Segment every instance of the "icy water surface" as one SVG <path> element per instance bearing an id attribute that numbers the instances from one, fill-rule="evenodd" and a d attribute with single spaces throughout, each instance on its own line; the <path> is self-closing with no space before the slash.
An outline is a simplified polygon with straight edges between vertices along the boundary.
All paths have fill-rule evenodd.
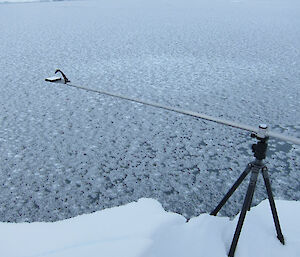
<path id="1" fill-rule="evenodd" d="M 48 84 L 42 80 L 59 68 L 65 72 L 73 83 L 96 89 L 101 89 L 167 105 L 179 107 L 255 126 L 262 122 L 279 132 L 300 137 L 300 84 L 300 60 L 299 56 L 300 36 L 300 2 L 291 0 L 261 1 L 243 1 L 215 0 L 211 1 L 155 0 L 54 2 L 0 5 L 0 113 L 0 220 L 16 222 L 29 221 L 53 221 L 126 203 L 142 197 L 151 197 L 159 200 L 167 210 L 176 211 L 188 217 L 212 210 L 246 166 L 252 159 L 251 144 L 255 142 L 248 133 L 157 109 L 58 85 Z M 300 200 L 299 146 L 271 139 L 267 163 L 270 171 L 275 197 L 281 199 Z M 246 182 L 220 213 L 233 216 L 240 210 L 247 184 Z M 260 177 L 255 197 L 255 204 L 267 197 Z"/>

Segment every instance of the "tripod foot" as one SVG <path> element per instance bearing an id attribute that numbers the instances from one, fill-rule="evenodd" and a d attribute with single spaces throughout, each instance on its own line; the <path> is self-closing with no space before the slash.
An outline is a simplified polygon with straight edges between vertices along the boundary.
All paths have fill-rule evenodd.
<path id="1" fill-rule="evenodd" d="M 277 235 L 278 240 L 283 244 L 281 245 L 285 245 L 285 241 L 283 235 Z"/>
<path id="2" fill-rule="evenodd" d="M 273 196 L 270 182 L 268 174 L 267 167 L 263 167 L 262 169 L 262 173 L 264 180 L 268 196 L 269 202 L 271 209 L 274 222 L 277 234 L 277 237 L 279 240 L 283 245 L 285 244 L 283 235 L 281 229 L 277 212 L 274 199 Z"/>

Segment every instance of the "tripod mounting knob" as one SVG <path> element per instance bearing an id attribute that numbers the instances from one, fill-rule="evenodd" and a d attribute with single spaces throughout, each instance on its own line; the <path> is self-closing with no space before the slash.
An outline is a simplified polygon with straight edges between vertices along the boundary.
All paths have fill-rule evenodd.
<path id="1" fill-rule="evenodd" d="M 267 137 L 268 133 L 268 126 L 265 124 L 260 124 L 258 130 L 256 134 L 257 138 L 262 138 L 262 139 Z"/>
<path id="2" fill-rule="evenodd" d="M 266 154 L 268 145 L 267 142 L 269 138 L 267 134 L 268 130 L 268 126 L 264 124 L 260 124 L 259 127 L 258 131 L 256 133 L 252 133 L 251 136 L 252 138 L 256 138 L 258 141 L 258 143 L 252 145 L 252 152 L 254 153 L 254 157 L 258 159 L 258 160 L 262 160 L 266 158 Z"/>
<path id="3" fill-rule="evenodd" d="M 257 132 L 253 133 L 251 133 L 251 137 L 254 138 L 258 139 L 259 140 L 263 140 L 268 138 L 268 126 L 265 124 L 260 124 L 258 129 Z"/>

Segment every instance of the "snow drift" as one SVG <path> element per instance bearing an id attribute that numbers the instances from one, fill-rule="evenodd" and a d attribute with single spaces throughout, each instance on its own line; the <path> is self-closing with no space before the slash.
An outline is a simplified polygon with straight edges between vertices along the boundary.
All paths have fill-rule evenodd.
<path id="1" fill-rule="evenodd" d="M 202 257 L 226 257 L 229 248 L 238 218 L 231 220 L 226 217 L 216 217 L 204 214 L 192 219 L 187 224 L 184 217 L 174 213 L 166 212 L 156 200 L 144 198 L 124 206 L 104 210 L 94 213 L 52 223 L 23 223 L 19 224 L 5 223 L 0 223 L 1 256 L 10 257 L 48 256 L 55 257 L 80 257 L 84 256 L 95 257 L 101 256 L 130 257 L 137 256 L 150 257 L 181 256 L 189 257 L 193 256 Z M 298 217 L 300 216 L 300 203 L 295 201 L 276 201 L 282 227 L 286 242 L 285 246 L 281 245 L 277 238 L 268 202 L 266 199 L 258 206 L 253 208 L 247 215 L 236 253 L 235 257 L 265 257 L 269 256 L 276 257 L 288 256 L 295 257 L 300 255 L 300 229 Z"/>

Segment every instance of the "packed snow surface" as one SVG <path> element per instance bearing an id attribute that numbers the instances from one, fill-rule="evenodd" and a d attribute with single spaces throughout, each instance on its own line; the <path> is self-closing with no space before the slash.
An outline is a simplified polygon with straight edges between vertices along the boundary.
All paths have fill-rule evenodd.
<path id="1" fill-rule="evenodd" d="M 168 256 L 177 257 L 226 257 L 229 249 L 238 218 L 231 220 L 225 217 L 216 217 L 204 214 L 191 219 L 187 224 L 184 216 L 164 211 L 162 207 L 157 201 L 150 199 L 141 199 L 137 202 L 128 204 L 125 206 L 108 209 L 91 214 L 79 216 L 71 219 L 52 223 L 24 223 L 18 224 L 0 223 L 1 256 L 10 257 L 80 257 L 84 256 L 93 257 L 139 257 L 164 257 Z M 292 201 L 276 201 L 283 233 L 285 238 L 285 243 L 284 247 L 276 237 L 276 233 L 268 201 L 264 200 L 259 206 L 252 209 L 247 215 L 236 251 L 235 257 L 298 257 L 300 253 L 300 225 L 298 217 L 300 216 L 300 202 Z"/>
<path id="2" fill-rule="evenodd" d="M 44 78 L 54 75 L 55 69 L 61 68 L 74 84 L 109 91 L 163 104 L 182 108 L 255 126 L 266 122 L 272 130 L 300 137 L 300 60 L 299 56 L 300 36 L 300 0 L 246 0 L 242 1 L 218 0 L 101 0 L 96 1 L 63 1 L 23 4 L 0 4 L 0 15 L 0 220 L 13 222 L 34 221 L 54 221 L 130 202 L 145 197 L 158 199 L 165 209 L 191 217 L 212 210 L 252 159 L 251 144 L 255 142 L 248 133 L 238 130 L 130 102 L 45 82 Z M 275 199 L 300 200 L 299 146 L 271 139 L 266 163 L 269 168 Z M 225 206 L 220 214 L 232 216 L 240 210 L 247 184 L 245 182 Z M 256 205 L 267 196 L 260 177 L 254 200 Z"/>

